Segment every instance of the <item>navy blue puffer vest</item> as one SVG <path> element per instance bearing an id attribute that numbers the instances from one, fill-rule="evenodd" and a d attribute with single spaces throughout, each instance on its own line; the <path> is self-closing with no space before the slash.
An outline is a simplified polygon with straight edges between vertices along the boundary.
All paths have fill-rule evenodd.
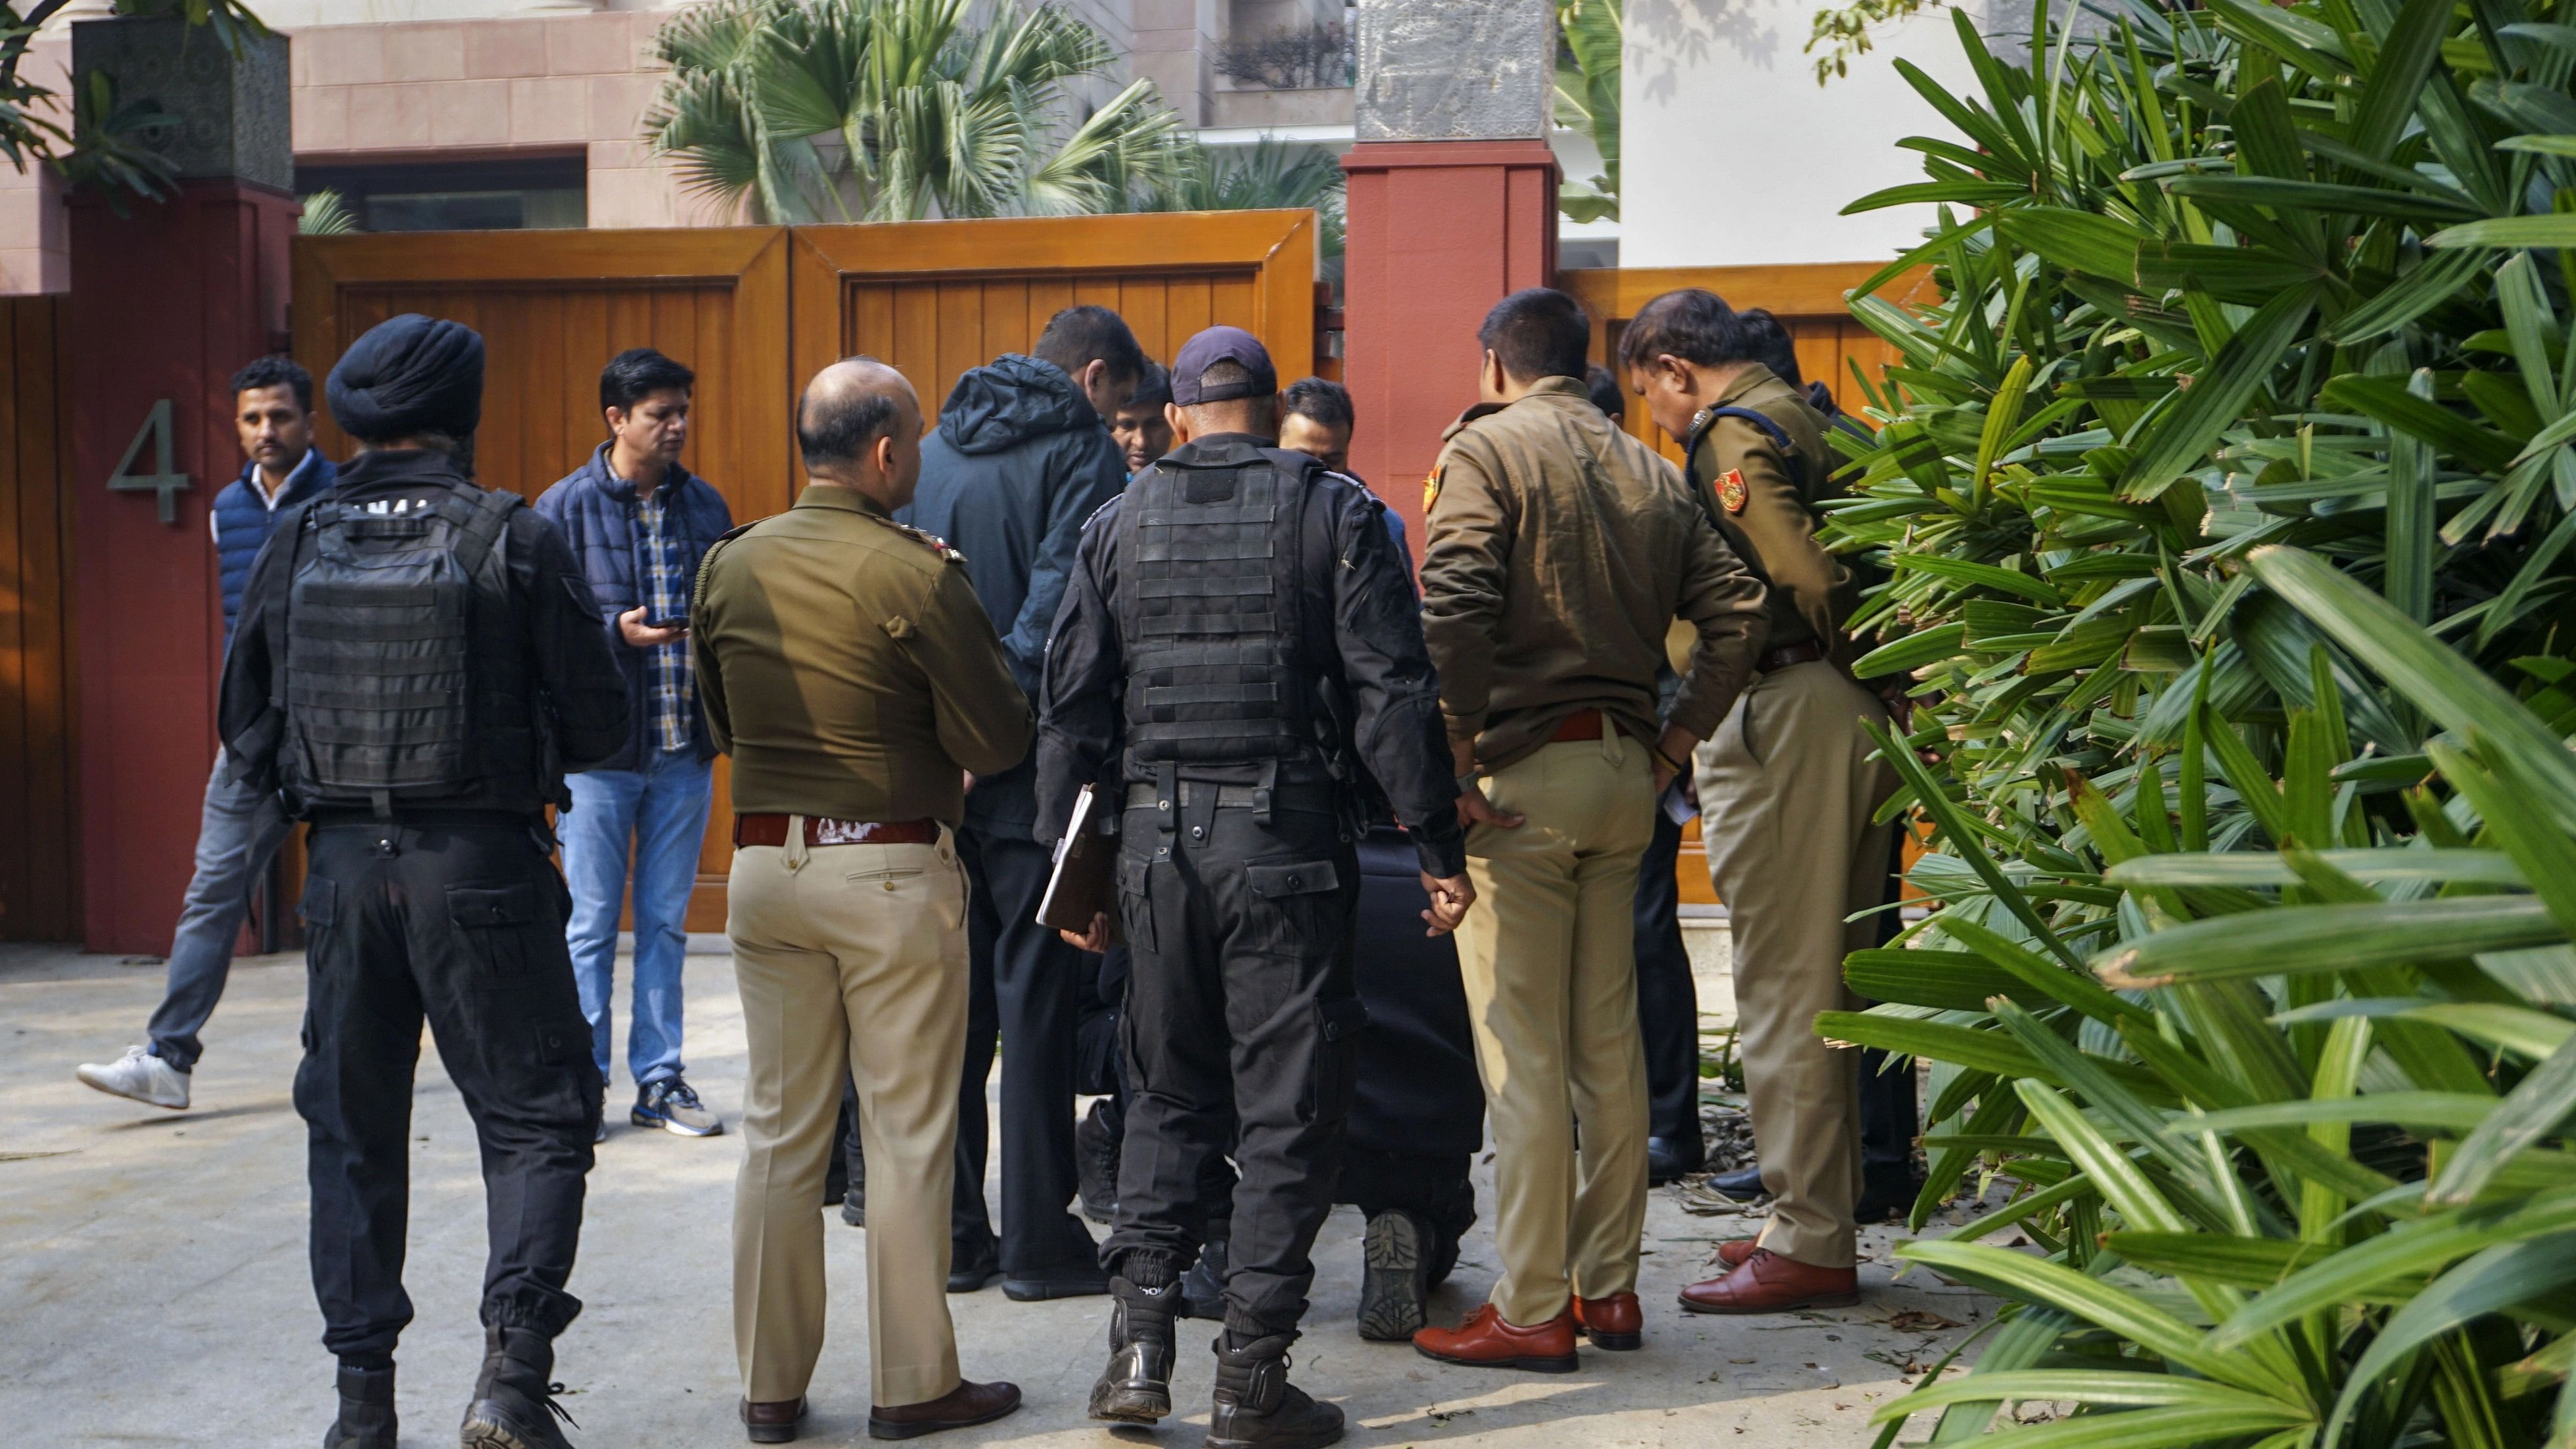
<path id="1" fill-rule="evenodd" d="M 257 464 L 246 465 L 243 474 L 219 492 L 213 503 L 215 540 L 218 551 L 225 641 L 228 648 L 251 569 L 275 521 L 287 507 L 330 489 L 336 482 L 336 467 L 316 452 L 309 466 L 292 477 L 274 509 L 264 503 L 253 474 Z"/>

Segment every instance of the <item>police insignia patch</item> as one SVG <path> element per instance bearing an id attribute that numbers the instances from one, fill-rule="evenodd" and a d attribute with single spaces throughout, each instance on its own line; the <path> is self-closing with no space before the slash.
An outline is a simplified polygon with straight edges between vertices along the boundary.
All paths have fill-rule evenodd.
<path id="1" fill-rule="evenodd" d="M 1441 470 L 1436 467 L 1426 475 L 1423 487 L 1423 511 L 1427 515 L 1439 495 L 1442 484 Z"/>
<path id="2" fill-rule="evenodd" d="M 1740 470 L 1728 469 L 1717 479 L 1717 491 L 1720 502 L 1729 514 L 1740 514 L 1748 504 L 1748 489 Z"/>

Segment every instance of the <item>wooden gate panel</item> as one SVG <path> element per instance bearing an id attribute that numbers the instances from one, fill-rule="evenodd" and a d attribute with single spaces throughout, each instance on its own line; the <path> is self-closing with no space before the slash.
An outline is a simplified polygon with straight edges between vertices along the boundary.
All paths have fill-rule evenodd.
<path id="1" fill-rule="evenodd" d="M 413 235 L 298 239 L 294 319 L 297 356 L 320 377 L 367 327 L 406 310 L 457 319 L 485 334 L 488 372 L 477 468 L 486 484 L 534 496 L 576 466 L 605 437 L 595 394 L 599 366 L 624 347 L 653 345 L 694 367 L 700 375 L 687 464 L 724 493 L 739 522 L 785 510 L 802 481 L 792 442 L 794 397 L 805 379 L 838 356 L 871 351 L 906 372 L 933 414 L 961 372 L 1008 351 L 1026 351 L 1054 312 L 1081 301 L 1118 309 L 1149 353 L 1165 361 L 1192 332 L 1215 321 L 1240 325 L 1263 337 L 1291 376 L 1312 356 L 1313 219 L 1303 211 L 784 228 Z M 691 931 L 721 930 L 729 816 L 727 770 L 719 764 L 715 805 L 688 920 Z M 324 420 L 322 444 L 335 457 L 351 444 Z"/>
<path id="2" fill-rule="evenodd" d="M 787 240 L 783 227 L 654 231 L 430 234 L 298 239 L 296 246 L 295 354 L 320 377 L 364 330 L 403 311 L 450 318 L 481 331 L 488 345 L 483 420 L 477 443 L 477 471 L 486 486 L 511 488 L 532 499 L 580 464 L 607 437 L 596 393 L 601 366 L 627 347 L 652 346 L 694 368 L 698 379 L 685 464 L 718 488 L 739 522 L 782 511 L 796 488 L 788 364 Z M 728 769 L 718 761 L 715 800 L 687 922 L 691 931 L 722 930 L 724 874 L 730 862 Z M 325 419 L 324 451 L 345 458 L 353 445 Z"/>
<path id="3" fill-rule="evenodd" d="M 76 941 L 81 930 L 71 555 L 70 447 L 68 299 L 58 294 L 0 298 L 0 940 Z"/>
<path id="4" fill-rule="evenodd" d="M 874 354 L 905 374 L 934 415 L 961 373 L 1008 351 L 1027 351 L 1049 318 L 1068 304 L 1095 303 L 1120 312 L 1148 354 L 1165 363 L 1191 334 L 1216 322 L 1241 326 L 1263 339 L 1289 378 L 1298 374 L 1312 354 L 1313 229 L 1311 212 L 1210 213 L 808 227 L 794 229 L 795 372 L 799 382 L 841 355 Z"/>

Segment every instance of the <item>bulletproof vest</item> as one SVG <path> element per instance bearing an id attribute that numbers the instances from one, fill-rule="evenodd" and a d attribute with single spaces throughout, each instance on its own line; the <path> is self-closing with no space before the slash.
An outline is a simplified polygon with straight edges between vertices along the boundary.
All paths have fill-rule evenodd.
<path id="1" fill-rule="evenodd" d="M 279 758 L 279 781 L 298 813 L 360 808 L 388 818 L 407 805 L 534 812 L 545 795 L 532 683 L 500 545 L 512 514 L 525 500 L 456 482 L 419 495 L 360 503 L 323 499 L 306 511 L 296 533 L 293 566 L 278 573 L 284 606 L 271 614 L 278 641 L 271 701 L 285 719 Z"/>
<path id="2" fill-rule="evenodd" d="M 1305 623 L 1299 571 L 1303 514 L 1319 461 L 1299 453 L 1244 448 L 1224 463 L 1199 464 L 1176 453 L 1141 472 L 1125 492 L 1116 547 L 1118 627 L 1128 666 L 1124 707 L 1127 747 L 1138 762 L 1183 765 L 1322 761 L 1328 753 L 1323 707 L 1312 671 L 1297 662 Z"/>

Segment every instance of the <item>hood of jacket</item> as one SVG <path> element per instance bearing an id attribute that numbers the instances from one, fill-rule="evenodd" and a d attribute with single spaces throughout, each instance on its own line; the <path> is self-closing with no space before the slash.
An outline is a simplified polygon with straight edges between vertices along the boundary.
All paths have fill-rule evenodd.
<path id="1" fill-rule="evenodd" d="M 962 374 L 943 406 L 938 421 L 939 432 L 962 454 L 987 454 L 1007 450 L 1030 440 L 1087 427 L 1098 428 L 1101 421 L 1071 378 L 1054 364 L 1012 352 Z"/>

